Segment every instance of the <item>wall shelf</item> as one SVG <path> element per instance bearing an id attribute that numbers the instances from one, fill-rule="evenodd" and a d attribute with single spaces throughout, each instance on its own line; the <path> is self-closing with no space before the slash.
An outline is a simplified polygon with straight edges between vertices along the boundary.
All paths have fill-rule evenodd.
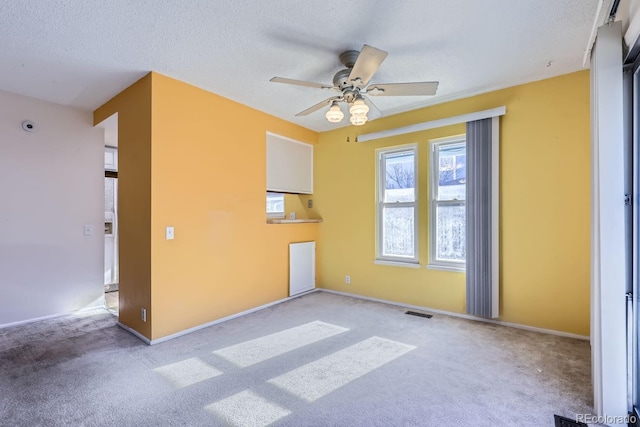
<path id="1" fill-rule="evenodd" d="M 319 218 L 313 219 L 297 219 L 293 220 L 287 219 L 276 219 L 270 218 L 272 219 L 267 219 L 267 224 L 290 224 L 311 223 L 319 223 L 323 222 L 323 219 Z"/>

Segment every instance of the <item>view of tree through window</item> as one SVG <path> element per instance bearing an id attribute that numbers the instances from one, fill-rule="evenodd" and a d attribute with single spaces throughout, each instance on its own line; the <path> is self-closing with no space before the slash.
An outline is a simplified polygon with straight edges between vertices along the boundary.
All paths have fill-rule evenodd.
<path id="1" fill-rule="evenodd" d="M 464 142 L 450 143 L 436 144 L 434 151 L 435 159 L 434 165 L 438 166 L 436 170 L 432 170 L 432 178 L 438 183 L 434 188 L 432 213 L 435 217 L 431 230 L 434 234 L 435 258 L 435 263 L 442 262 L 463 263 L 466 258 L 466 220 L 465 216 L 466 192 L 466 148 Z"/>
<path id="2" fill-rule="evenodd" d="M 381 172 L 385 178 L 381 182 L 383 189 L 379 202 L 379 221 L 381 221 L 381 256 L 385 258 L 394 258 L 413 259 L 417 258 L 415 236 L 416 204 L 415 183 L 415 149 L 383 153 L 381 157 Z"/>
<path id="3" fill-rule="evenodd" d="M 268 216 L 273 217 L 284 217 L 284 194 L 276 193 L 272 193 L 268 192 L 266 196 L 266 211 Z"/>

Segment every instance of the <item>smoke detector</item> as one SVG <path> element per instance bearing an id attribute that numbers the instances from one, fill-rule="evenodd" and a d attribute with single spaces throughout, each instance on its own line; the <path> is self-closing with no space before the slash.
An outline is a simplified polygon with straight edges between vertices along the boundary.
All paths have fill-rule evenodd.
<path id="1" fill-rule="evenodd" d="M 22 122 L 22 129 L 28 132 L 34 132 L 36 128 L 36 125 L 32 121 L 26 120 Z"/>

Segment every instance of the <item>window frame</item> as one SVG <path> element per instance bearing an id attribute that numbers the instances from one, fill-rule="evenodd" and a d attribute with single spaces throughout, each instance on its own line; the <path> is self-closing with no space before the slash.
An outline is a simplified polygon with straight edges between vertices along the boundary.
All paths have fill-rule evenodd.
<path id="1" fill-rule="evenodd" d="M 281 213 L 279 210 L 278 212 L 266 212 L 266 214 L 267 218 L 276 219 L 280 219 L 285 218 L 285 194 L 276 192 L 267 191 L 266 194 L 266 199 L 268 200 L 270 196 L 281 196 L 282 198 L 283 209 Z"/>
<path id="2" fill-rule="evenodd" d="M 412 266 L 419 266 L 419 204 L 418 177 L 419 173 L 418 162 L 418 143 L 413 143 L 389 147 L 381 148 L 376 150 L 376 254 L 375 263 L 385 265 Z M 413 231 L 414 257 L 395 256 L 383 255 L 383 214 L 385 207 L 413 207 L 414 211 L 414 227 Z M 414 157 L 414 202 L 384 202 L 384 193 L 386 186 L 386 165 L 385 160 L 387 155 L 401 153 L 404 152 L 412 152 Z"/>
<path id="3" fill-rule="evenodd" d="M 437 225 L 436 214 L 438 206 L 464 206 L 466 211 L 466 195 L 464 200 L 436 200 L 437 188 L 437 184 L 439 181 L 439 162 L 440 158 L 439 153 L 442 147 L 447 147 L 459 145 L 464 145 L 466 154 L 466 134 L 462 134 L 449 137 L 434 139 L 429 141 L 430 147 L 429 178 L 429 259 L 426 267 L 430 269 L 461 272 L 466 272 L 466 261 L 443 260 L 436 258 L 437 232 Z"/>

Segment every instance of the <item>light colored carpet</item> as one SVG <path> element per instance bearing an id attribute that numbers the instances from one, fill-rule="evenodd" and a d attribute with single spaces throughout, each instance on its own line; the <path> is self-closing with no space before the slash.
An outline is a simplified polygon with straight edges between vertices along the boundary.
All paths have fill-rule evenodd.
<path id="1" fill-rule="evenodd" d="M 315 321 L 310 323 L 248 341 L 218 350 L 214 351 L 213 353 L 230 361 L 240 367 L 247 367 L 266 360 L 314 343 L 342 332 L 348 329 L 318 321 Z"/>
<path id="2" fill-rule="evenodd" d="M 265 426 L 553 426 L 553 413 L 574 418 L 576 413 L 591 413 L 590 354 L 588 342 L 438 315 L 430 319 L 409 316 L 399 307 L 318 292 L 154 346 L 148 346 L 115 325 L 115 317 L 103 310 L 13 327 L 0 330 L 0 424 L 11 426 L 221 426 L 232 425 Z"/>

